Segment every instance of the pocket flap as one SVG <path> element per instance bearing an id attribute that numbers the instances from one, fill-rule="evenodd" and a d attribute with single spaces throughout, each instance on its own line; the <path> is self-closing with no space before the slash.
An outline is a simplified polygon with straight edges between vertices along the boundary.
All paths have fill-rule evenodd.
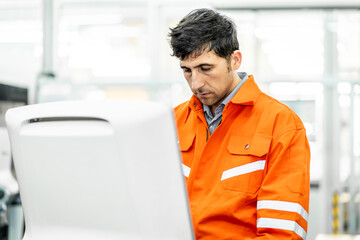
<path id="1" fill-rule="evenodd" d="M 193 133 L 190 133 L 186 134 L 182 134 L 180 140 L 179 138 L 179 142 L 180 150 L 183 151 L 188 151 L 192 145 L 195 137 L 195 134 Z"/>
<path id="2" fill-rule="evenodd" d="M 263 156 L 268 153 L 270 145 L 272 139 L 271 136 L 267 136 L 256 134 L 255 135 L 249 136 L 245 136 L 235 135 L 231 136 L 231 137 L 228 144 L 228 149 L 230 153 L 240 155 L 252 155 L 260 157 Z"/>

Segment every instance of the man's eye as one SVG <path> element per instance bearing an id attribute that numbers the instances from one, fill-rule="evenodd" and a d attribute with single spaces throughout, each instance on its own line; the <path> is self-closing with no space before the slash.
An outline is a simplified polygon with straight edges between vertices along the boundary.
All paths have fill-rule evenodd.
<path id="1" fill-rule="evenodd" d="M 201 70 L 207 72 L 205 71 L 210 71 L 212 69 L 210 68 L 201 68 Z"/>
<path id="2" fill-rule="evenodd" d="M 190 73 L 192 71 L 189 69 L 184 69 L 182 70 L 186 73 Z"/>

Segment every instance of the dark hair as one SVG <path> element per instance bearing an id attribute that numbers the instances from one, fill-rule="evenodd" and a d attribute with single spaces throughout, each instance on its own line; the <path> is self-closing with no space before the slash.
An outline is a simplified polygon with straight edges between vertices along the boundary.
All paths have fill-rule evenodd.
<path id="1" fill-rule="evenodd" d="M 232 20 L 225 16 L 211 9 L 197 9 L 192 11 L 181 20 L 176 27 L 170 29 L 169 38 L 170 36 L 170 44 L 173 51 L 172 56 L 176 56 L 181 60 L 183 60 L 190 56 L 196 57 L 202 54 L 206 50 L 213 51 L 219 56 L 229 60 L 231 55 L 234 51 L 239 49 L 239 44 L 237 38 L 236 26 Z"/>

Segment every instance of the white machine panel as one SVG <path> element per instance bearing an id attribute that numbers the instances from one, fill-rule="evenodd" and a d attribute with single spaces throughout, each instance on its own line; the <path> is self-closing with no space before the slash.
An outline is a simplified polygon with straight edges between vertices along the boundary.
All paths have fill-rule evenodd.
<path id="1" fill-rule="evenodd" d="M 81 239 L 155 239 L 178 240 L 194 239 L 185 186 L 183 178 L 172 109 L 159 103 L 143 102 L 103 101 L 101 102 L 62 102 L 33 105 L 10 109 L 6 115 L 6 119 L 25 217 L 26 229 L 24 240 Z"/>

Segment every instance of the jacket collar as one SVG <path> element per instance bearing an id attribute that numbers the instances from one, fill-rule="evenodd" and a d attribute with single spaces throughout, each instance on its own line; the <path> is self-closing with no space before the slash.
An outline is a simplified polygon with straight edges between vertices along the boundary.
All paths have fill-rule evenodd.
<path id="1" fill-rule="evenodd" d="M 249 75 L 249 77 L 243 85 L 238 91 L 235 95 L 230 101 L 231 102 L 235 104 L 244 105 L 254 105 L 257 99 L 261 92 L 261 90 L 260 90 L 255 82 L 253 75 Z"/>
<path id="2" fill-rule="evenodd" d="M 202 104 L 198 98 L 194 95 L 193 94 L 189 102 L 189 108 L 194 111 L 204 110 L 203 109 Z"/>

